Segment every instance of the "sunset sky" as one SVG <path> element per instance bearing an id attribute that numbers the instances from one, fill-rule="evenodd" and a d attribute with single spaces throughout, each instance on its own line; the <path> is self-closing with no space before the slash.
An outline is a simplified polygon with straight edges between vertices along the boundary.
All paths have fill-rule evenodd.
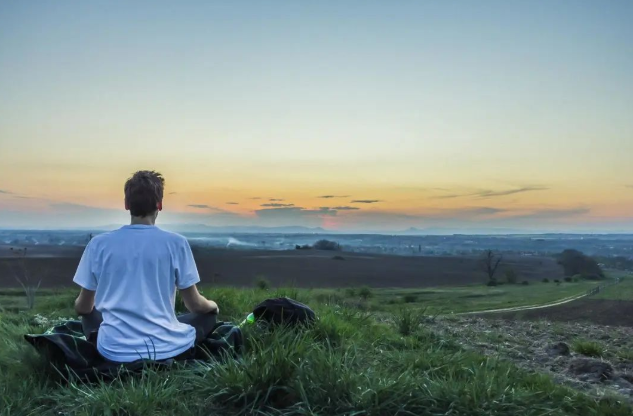
<path id="1" fill-rule="evenodd" d="M 633 1 L 361 1 L 288 1 L 134 1 L 4 1 L 0 3 L 0 227 L 57 228 L 122 224 L 130 220 L 123 208 L 123 183 L 136 169 L 156 169 L 166 176 L 165 210 L 158 219 L 163 224 L 253 225 L 264 226 L 299 225 L 345 231 L 392 231 L 441 227 L 460 230 L 589 231 L 633 232 Z"/>

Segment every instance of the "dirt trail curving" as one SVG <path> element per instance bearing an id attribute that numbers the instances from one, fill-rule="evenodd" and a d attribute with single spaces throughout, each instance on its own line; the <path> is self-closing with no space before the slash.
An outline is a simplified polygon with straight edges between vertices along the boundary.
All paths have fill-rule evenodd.
<path id="1" fill-rule="evenodd" d="M 613 279 L 612 281 L 602 285 L 600 285 L 591 290 L 579 295 L 569 297 L 545 304 L 521 306 L 517 307 L 493 309 L 489 310 L 460 313 L 455 315 L 476 315 L 493 313 L 514 312 L 534 310 L 553 307 L 563 305 L 586 297 L 595 295 L 605 288 L 619 283 L 620 279 Z"/>

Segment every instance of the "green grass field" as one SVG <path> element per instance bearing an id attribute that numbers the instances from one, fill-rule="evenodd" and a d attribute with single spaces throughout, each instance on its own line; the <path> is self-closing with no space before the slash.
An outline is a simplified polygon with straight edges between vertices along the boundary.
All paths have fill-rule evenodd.
<path id="1" fill-rule="evenodd" d="M 420 310 L 425 296 L 440 305 L 441 301 L 461 304 L 460 308 L 494 306 L 480 297 L 467 298 L 468 290 L 479 295 L 505 291 L 500 297 L 525 295 L 541 288 L 536 284 L 527 287 L 461 288 L 449 296 L 438 290 L 418 291 L 419 302 L 400 303 L 399 298 L 412 291 L 376 291 L 366 303 L 339 291 L 283 289 L 266 291 L 252 289 L 206 288 L 205 293 L 219 303 L 223 320 L 239 321 L 260 301 L 268 297 L 287 296 L 309 303 L 321 319 L 312 329 L 301 331 L 262 331 L 252 327 L 246 331 L 246 351 L 242 360 L 208 364 L 188 369 L 180 368 L 159 372 L 149 369 L 139 376 L 92 384 L 57 379 L 30 345 L 21 339 L 23 334 L 42 332 L 47 326 L 37 314 L 50 319 L 73 317 L 72 302 L 74 291 L 49 291 L 40 293 L 33 311 L 20 310 L 21 300 L 18 291 L 0 292 L 0 301 L 5 309 L 0 315 L 0 415 L 389 415 L 630 415 L 633 409 L 614 398 L 595 399 L 553 383 L 547 376 L 523 371 L 504 361 L 467 351 L 451 341 L 441 338 L 424 326 Z M 550 297 L 555 285 L 550 283 L 539 296 L 532 296 L 529 302 Z M 564 296 L 583 287 L 562 284 L 558 293 Z"/>
<path id="2" fill-rule="evenodd" d="M 391 312 L 401 308 L 402 304 L 419 309 L 425 309 L 428 314 L 449 314 L 532 305 L 541 305 L 584 293 L 589 289 L 597 286 L 599 282 L 582 280 L 578 282 L 563 282 L 559 285 L 553 283 L 534 282 L 526 286 L 519 284 L 490 287 L 480 284 L 465 286 L 413 289 L 373 289 L 365 288 L 370 295 L 363 301 L 362 288 L 336 289 L 293 289 L 293 291 L 307 297 L 312 297 L 323 303 L 347 304 L 355 307 L 377 312 Z M 70 307 L 77 291 L 70 289 L 40 290 L 34 311 L 73 313 Z M 13 311 L 25 308 L 26 303 L 21 289 L 0 289 L 0 307 Z M 211 295 L 217 288 L 206 287 L 202 289 Z"/>

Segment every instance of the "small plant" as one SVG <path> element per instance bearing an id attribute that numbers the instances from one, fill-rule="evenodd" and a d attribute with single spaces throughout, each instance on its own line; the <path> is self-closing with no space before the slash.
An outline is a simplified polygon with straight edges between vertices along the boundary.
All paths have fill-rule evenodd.
<path id="1" fill-rule="evenodd" d="M 395 314 L 395 321 L 398 328 L 399 333 L 404 336 L 408 336 L 415 332 L 419 326 L 421 321 L 420 316 L 417 311 L 411 308 L 403 307 Z"/>
<path id="2" fill-rule="evenodd" d="M 555 278 L 554 283 L 556 283 L 556 285 L 560 285 L 561 281 L 560 283 L 560 280 L 556 279 Z"/>
<path id="3" fill-rule="evenodd" d="M 618 358 L 624 361 L 633 362 L 633 350 L 628 349 L 626 350 L 622 350 L 618 351 L 616 355 L 617 355 Z"/>
<path id="4" fill-rule="evenodd" d="M 417 301 L 417 295 L 413 294 L 405 294 L 403 297 L 404 304 L 405 303 L 413 303 Z"/>
<path id="5" fill-rule="evenodd" d="M 255 279 L 254 284 L 255 282 L 255 287 L 260 290 L 267 290 L 269 289 L 271 285 L 269 280 L 262 276 L 257 276 Z"/>
<path id="6" fill-rule="evenodd" d="M 511 269 L 506 270 L 505 275 L 507 284 L 516 284 L 518 279 L 517 273 L 516 273 L 514 269 L 510 268 Z"/>
<path id="7" fill-rule="evenodd" d="M 529 281 L 525 280 L 522 282 L 522 285 L 529 285 Z"/>
<path id="8" fill-rule="evenodd" d="M 544 283 L 549 283 L 549 279 L 547 278 L 543 278 L 542 281 Z"/>
<path id="9" fill-rule="evenodd" d="M 373 296 L 373 292 L 372 289 L 366 286 L 364 286 L 360 288 L 358 292 L 358 296 L 364 300 L 366 300 L 372 297 Z"/>
<path id="10" fill-rule="evenodd" d="M 494 278 L 490 278 L 486 284 L 486 285 L 490 287 L 497 286 L 498 284 L 497 280 Z"/>
<path id="11" fill-rule="evenodd" d="M 345 258 L 343 256 L 337 255 L 332 258 L 335 260 L 345 260 Z"/>
<path id="12" fill-rule="evenodd" d="M 568 283 L 572 282 L 573 278 L 572 280 L 572 277 L 565 277 L 564 280 L 566 282 L 570 282 Z"/>
<path id="13" fill-rule="evenodd" d="M 22 288 L 24 292 L 26 299 L 27 307 L 29 310 L 33 308 L 35 304 L 35 300 L 36 294 L 41 284 L 41 279 L 35 286 L 30 280 L 30 275 L 27 268 L 26 263 L 27 248 L 26 247 L 23 249 L 11 250 L 18 258 L 22 274 L 23 275 L 16 274 L 15 278 Z"/>
<path id="14" fill-rule="evenodd" d="M 592 341 L 580 340 L 576 340 L 572 345 L 572 349 L 576 352 L 583 355 L 591 357 L 601 357 L 604 355 L 605 351 L 604 347 L 600 344 L 596 342 Z"/>
<path id="15" fill-rule="evenodd" d="M 355 289 L 353 288 L 346 288 L 345 291 L 345 295 L 348 297 L 355 297 L 357 294 Z"/>

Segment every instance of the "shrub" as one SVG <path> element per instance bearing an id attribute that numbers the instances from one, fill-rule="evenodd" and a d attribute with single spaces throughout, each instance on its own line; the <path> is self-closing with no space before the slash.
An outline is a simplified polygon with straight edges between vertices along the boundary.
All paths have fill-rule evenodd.
<path id="1" fill-rule="evenodd" d="M 354 288 L 346 288 L 345 291 L 345 295 L 348 297 L 354 297 L 356 296 L 356 292 Z"/>
<path id="2" fill-rule="evenodd" d="M 570 277 L 565 277 L 564 280 L 566 282 L 572 282 L 572 278 Z"/>
<path id="3" fill-rule="evenodd" d="M 345 260 L 345 258 L 339 255 L 337 255 L 332 258 L 335 260 Z"/>
<path id="4" fill-rule="evenodd" d="M 599 343 L 592 341 L 580 340 L 576 340 L 572 345 L 572 349 L 576 352 L 583 355 L 591 357 L 601 357 L 605 354 L 605 349 Z"/>
<path id="5" fill-rule="evenodd" d="M 496 279 L 493 278 L 489 280 L 486 284 L 488 286 L 497 286 L 498 284 Z"/>
<path id="6" fill-rule="evenodd" d="M 366 286 L 364 286 L 359 289 L 358 294 L 362 299 L 366 300 L 372 297 L 373 295 L 372 289 Z"/>
<path id="7" fill-rule="evenodd" d="M 267 290 L 271 287 L 269 280 L 268 281 L 265 277 L 259 276 L 258 275 L 255 279 L 255 287 L 260 290 Z"/>
<path id="8" fill-rule="evenodd" d="M 510 268 L 511 269 L 506 270 L 505 275 L 507 284 L 516 284 L 518 279 L 517 273 L 516 273 L 514 269 Z"/>
<path id="9" fill-rule="evenodd" d="M 561 280 L 555 279 L 554 282 L 555 283 L 558 285 L 560 285 L 561 282 L 559 281 Z"/>
<path id="10" fill-rule="evenodd" d="M 522 282 L 522 285 L 529 285 L 529 282 L 525 280 Z"/>
<path id="11" fill-rule="evenodd" d="M 544 283 L 549 283 L 549 279 L 547 278 L 543 278 L 542 281 Z"/>
<path id="12" fill-rule="evenodd" d="M 417 301 L 417 295 L 413 294 L 407 294 L 403 296 L 403 301 L 406 303 L 413 303 Z"/>
<path id="13" fill-rule="evenodd" d="M 327 240 L 323 239 L 316 242 L 313 246 L 313 248 L 319 250 L 340 251 L 342 250 L 340 244 L 334 241 Z"/>

